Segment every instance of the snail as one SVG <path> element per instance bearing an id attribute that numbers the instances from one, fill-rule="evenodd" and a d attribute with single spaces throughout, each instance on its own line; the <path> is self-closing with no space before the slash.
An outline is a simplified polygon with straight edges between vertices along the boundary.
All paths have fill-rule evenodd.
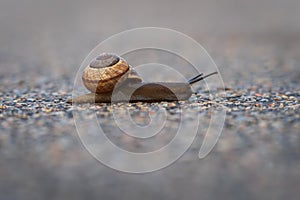
<path id="1" fill-rule="evenodd" d="M 83 85 L 92 93 L 82 95 L 68 100 L 67 103 L 106 103 L 127 101 L 132 102 L 149 102 L 172 101 L 187 100 L 194 93 L 191 87 L 191 85 L 212 75 L 217 74 L 217 71 L 204 76 L 202 73 L 185 82 L 152 82 L 148 83 L 143 81 L 141 77 L 137 73 L 123 58 L 111 53 L 103 53 L 91 62 L 84 70 L 82 76 Z"/>

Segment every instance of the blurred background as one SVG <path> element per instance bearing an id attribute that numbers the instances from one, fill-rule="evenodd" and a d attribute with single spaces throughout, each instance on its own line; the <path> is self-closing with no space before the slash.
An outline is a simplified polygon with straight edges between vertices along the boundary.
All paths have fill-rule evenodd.
<path id="1" fill-rule="evenodd" d="M 47 91 L 53 90 L 70 96 L 75 76 L 82 61 L 97 44 L 114 34 L 133 28 L 149 26 L 171 28 L 186 34 L 202 44 L 215 61 L 220 70 L 226 87 L 244 89 L 259 84 L 266 88 L 287 89 L 291 92 L 299 92 L 300 64 L 300 0 L 229 0 L 225 1 L 211 0 L 200 0 L 182 1 L 176 0 L 156 1 L 148 1 L 136 0 L 132 1 L 34 0 L 0 0 L 0 93 L 16 94 L 18 90 L 26 88 Z M 300 175 L 299 152 L 299 113 L 292 125 L 287 124 L 270 129 L 264 128 L 273 122 L 266 116 L 261 117 L 264 124 L 253 124 L 254 130 L 240 129 L 240 125 L 250 125 L 245 115 L 237 120 L 230 126 L 225 126 L 222 144 L 207 158 L 202 162 L 197 159 L 198 144 L 186 155 L 173 165 L 161 171 L 144 175 L 132 175 L 120 173 L 101 165 L 88 154 L 78 140 L 72 117 L 63 116 L 55 119 L 45 114 L 41 120 L 25 121 L 20 122 L 13 117 L 5 118 L 2 113 L 0 135 L 0 199 L 124 199 L 213 199 L 217 198 L 230 199 L 295 199 L 299 194 Z M 282 142 L 286 144 L 281 135 L 288 133 L 293 135 L 294 146 L 288 152 L 281 146 Z M 240 137 L 243 139 L 246 134 L 246 143 L 235 139 Z M 294 157 L 285 157 L 292 152 Z M 287 116 L 279 116 L 280 120 Z M 261 142 L 261 136 L 266 140 Z"/>
<path id="2" fill-rule="evenodd" d="M 184 33 L 195 39 L 206 48 L 216 61 L 222 72 L 225 80 L 229 81 L 231 77 L 225 73 L 233 68 L 237 74 L 241 72 L 250 64 L 243 58 L 250 59 L 263 60 L 272 54 L 274 62 L 279 60 L 292 66 L 295 60 L 299 60 L 299 38 L 300 26 L 298 13 L 300 5 L 299 1 L 295 0 L 280 1 L 276 0 L 258 0 L 250 1 L 238 0 L 218 1 L 214 0 L 210 1 L 138 1 L 125 2 L 121 1 L 102 1 L 56 0 L 52 1 L 40 0 L 9 1 L 1 0 L 0 5 L 0 23 L 1 29 L 0 46 L 1 72 L 13 74 L 31 69 L 31 73 L 39 73 L 56 77 L 64 75 L 74 77 L 79 65 L 90 51 L 100 42 L 112 35 L 131 28 L 150 26 L 170 28 Z M 9 63 L 10 69 L 6 70 L 3 63 Z M 226 56 L 237 55 L 233 61 Z M 284 55 L 289 60 L 283 60 Z M 224 63 L 224 59 L 231 64 Z M 292 51 L 285 55 L 286 51 Z"/>

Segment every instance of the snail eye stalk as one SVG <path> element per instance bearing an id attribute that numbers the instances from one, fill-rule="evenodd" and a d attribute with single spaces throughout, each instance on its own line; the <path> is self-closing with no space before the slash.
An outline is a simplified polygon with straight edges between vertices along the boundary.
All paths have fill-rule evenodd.
<path id="1" fill-rule="evenodd" d="M 208 74 L 204 76 L 203 77 L 203 73 L 200 74 L 192 78 L 187 82 L 191 85 L 208 77 L 218 73 L 219 72 L 214 72 L 209 74 Z"/>

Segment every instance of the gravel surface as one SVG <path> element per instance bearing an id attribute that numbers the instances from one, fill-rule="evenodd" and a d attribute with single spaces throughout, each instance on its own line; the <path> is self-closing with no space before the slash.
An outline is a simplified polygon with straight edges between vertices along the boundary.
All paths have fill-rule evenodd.
<path id="1" fill-rule="evenodd" d="M 70 2 L 66 1 L 63 5 L 72 5 L 66 14 L 60 2 L 40 3 L 30 6 L 26 0 L 17 7 L 7 1 L 0 8 L 0 25 L 4 26 L 0 39 L 0 178 L 0 199 L 200 199 L 298 199 L 300 180 L 300 82 L 300 41 L 298 20 L 300 16 L 292 10 L 300 7 L 297 1 L 290 1 L 286 6 L 286 16 L 277 15 L 282 6 L 278 1 L 270 10 L 268 2 L 261 5 L 260 10 L 250 3 L 240 4 L 239 13 L 229 5 L 218 6 L 212 2 L 203 8 L 195 2 L 188 8 L 194 12 L 179 14 L 182 20 L 168 19 L 151 14 L 147 17 L 124 23 L 122 9 L 111 3 L 106 6 L 116 9 L 112 18 L 116 25 L 108 26 L 108 30 L 104 30 L 99 26 L 95 26 L 95 19 L 103 18 L 109 12 L 99 12 L 79 1 Z M 90 50 L 100 41 L 113 34 L 129 28 L 149 25 L 166 26 L 186 33 L 204 45 L 218 66 L 225 85 L 225 91 L 218 89 L 208 92 L 204 83 L 197 84 L 197 92 L 187 101 L 176 102 L 117 104 L 88 104 L 73 106 L 65 102 L 72 96 L 74 78 L 81 62 Z M 182 157 L 169 167 L 149 174 L 135 175 L 118 172 L 103 165 L 93 158 L 80 142 L 74 122 L 73 113 L 80 111 L 80 117 L 87 118 L 96 115 L 106 134 L 112 142 L 129 151 L 138 152 L 147 152 L 162 147 L 174 137 L 174 132 L 178 127 L 181 109 L 187 109 L 187 124 L 199 117 L 201 128 L 191 147 Z M 121 111 L 130 108 L 131 116 L 137 124 L 144 125 L 149 123 L 151 114 L 164 107 L 168 115 L 166 128 L 162 130 L 163 134 L 145 141 L 140 141 L 123 134 L 117 129 L 112 116 L 112 110 Z M 204 159 L 199 159 L 197 155 L 210 121 L 212 114 L 222 108 L 226 110 L 226 118 L 223 130 L 219 140 L 212 152 Z M 183 4 L 175 4 L 172 13 L 181 13 Z M 136 10 L 141 17 L 145 14 L 134 3 L 131 11 Z M 155 4 L 148 7 L 162 14 L 160 7 Z M 12 17 L 11 13 L 21 13 L 24 18 Z M 215 28 L 211 23 L 219 24 L 220 32 L 216 33 Z M 192 18 L 200 19 L 196 22 L 183 23 Z M 224 26 L 217 20 L 221 17 L 228 26 Z M 251 23 L 257 15 L 260 20 L 255 24 Z M 89 13 L 80 17 L 75 14 L 80 12 Z M 56 16 L 45 9 L 52 8 Z M 215 11 L 219 11 L 216 17 L 211 16 Z M 186 127 L 186 133 L 190 132 L 192 128 Z M 7 22 L 1 19 L 8 18 L 12 21 Z M 165 9 L 168 4 L 163 3 Z M 105 26 L 110 23 L 103 22 Z M 194 26 L 199 23 L 201 27 Z"/>

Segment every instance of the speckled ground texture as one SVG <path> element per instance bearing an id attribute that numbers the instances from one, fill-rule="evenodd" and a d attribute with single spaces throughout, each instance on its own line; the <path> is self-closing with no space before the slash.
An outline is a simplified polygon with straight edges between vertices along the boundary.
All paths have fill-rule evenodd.
<path id="1" fill-rule="evenodd" d="M 26 0 L 21 2 L 13 1 L 0 1 L 0 81 L 0 199 L 186 199 L 298 199 L 300 180 L 300 116 L 299 106 L 300 92 L 300 48 L 299 1 L 232 1 L 224 2 L 208 1 L 184 3 L 180 1 L 142 3 L 138 1 L 127 3 L 86 3 L 82 1 L 40 1 Z M 65 102 L 72 94 L 74 78 L 81 62 L 93 47 L 111 35 L 127 29 L 142 26 L 158 26 L 172 28 L 185 33 L 197 40 L 206 48 L 218 66 L 225 85 L 225 93 L 217 89 L 208 93 L 203 83 L 197 84 L 198 94 L 193 96 L 189 101 L 179 102 L 116 104 L 83 105 L 75 108 Z M 171 139 L 180 119 L 180 108 L 188 108 L 188 119 L 186 123 L 198 116 L 201 121 L 201 130 L 187 152 L 171 166 L 152 173 L 135 175 L 119 172 L 104 166 L 92 157 L 81 143 L 77 134 L 72 114 L 73 110 L 81 110 L 81 117 L 87 118 L 95 113 L 100 121 L 107 136 L 116 144 L 129 151 L 138 152 L 147 152 L 163 146 Z M 153 113 L 159 108 L 165 108 L 169 116 L 164 136 L 145 141 L 135 140 L 117 130 L 113 121 L 111 110 L 130 108 L 132 118 L 140 125 L 149 123 L 148 112 Z M 225 124 L 219 140 L 212 152 L 204 159 L 200 160 L 197 155 L 211 116 L 220 106 L 226 110 Z"/>

